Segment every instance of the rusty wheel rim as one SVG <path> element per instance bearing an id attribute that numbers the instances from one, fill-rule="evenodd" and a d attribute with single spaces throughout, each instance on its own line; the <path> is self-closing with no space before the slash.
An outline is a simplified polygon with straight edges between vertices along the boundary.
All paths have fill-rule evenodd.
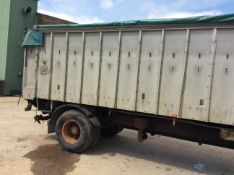
<path id="1" fill-rule="evenodd" d="M 65 141 L 69 144 L 76 144 L 79 140 L 81 135 L 81 131 L 79 123 L 73 120 L 68 120 L 70 121 L 66 121 L 63 125 L 62 130 L 62 135 Z"/>

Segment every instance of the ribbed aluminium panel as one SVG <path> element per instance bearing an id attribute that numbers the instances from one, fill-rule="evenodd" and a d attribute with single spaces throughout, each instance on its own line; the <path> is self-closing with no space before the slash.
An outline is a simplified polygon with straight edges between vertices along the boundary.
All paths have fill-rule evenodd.
<path id="1" fill-rule="evenodd" d="M 162 78 L 160 88 L 159 106 L 159 110 L 158 114 L 170 116 L 179 114 L 180 107 L 180 103 L 182 88 L 183 79 L 186 59 L 185 49 L 186 41 L 186 30 L 174 30 L 170 31 L 166 31 L 165 34 L 164 52 L 162 68 Z"/>
<path id="2" fill-rule="evenodd" d="M 184 91 L 183 102 L 183 109 L 182 114 L 183 118 L 194 119 L 204 121 L 208 121 L 208 113 L 210 98 L 209 100 L 210 92 L 210 76 L 212 68 L 212 56 L 211 52 L 212 42 L 212 37 L 215 30 L 209 29 L 211 30 L 192 30 L 190 33 L 190 39 L 188 51 L 189 52 L 188 57 L 185 87 Z"/>
<path id="3" fill-rule="evenodd" d="M 137 104 L 137 111 L 143 112 L 147 112 L 155 114 L 157 114 L 158 106 L 157 107 L 158 97 L 159 88 L 160 76 L 160 72 L 162 57 L 162 49 L 164 36 L 164 32 L 160 31 L 148 31 L 146 32 L 142 32 L 142 36 L 141 57 L 139 75 L 138 95 Z"/>
<path id="4" fill-rule="evenodd" d="M 210 113 L 210 117 L 209 121 L 215 123 L 234 125 L 234 29 L 217 29 L 217 45 L 216 52 L 214 60 L 214 69 L 212 89 L 211 98 Z"/>
<path id="5" fill-rule="evenodd" d="M 85 36 L 85 41 L 84 64 L 84 68 L 83 66 L 84 72 L 82 86 L 82 103 L 90 105 L 97 105 L 98 101 L 98 92 L 99 76 L 100 56 L 100 54 L 101 34 L 97 32 L 98 33 L 86 33 Z"/>
<path id="6" fill-rule="evenodd" d="M 100 83 L 99 100 L 99 105 L 102 106 L 113 108 L 115 107 L 116 92 L 117 80 L 118 65 L 119 59 L 119 44 L 120 36 L 119 32 L 104 32 L 103 34 L 102 55 L 102 59 Z"/>
<path id="7" fill-rule="evenodd" d="M 66 33 L 55 33 L 54 36 L 53 43 L 54 41 L 53 48 L 53 55 L 52 53 L 53 61 L 53 66 L 52 70 L 53 70 L 52 74 L 51 91 L 51 99 L 54 100 L 60 101 L 64 101 L 65 95 L 65 84 L 66 70 L 67 48 L 67 44 L 66 37 L 67 37 Z"/>
<path id="8" fill-rule="evenodd" d="M 50 97 L 50 91 L 49 93 L 50 87 L 50 80 L 52 72 L 52 65 L 51 67 L 52 61 L 51 57 L 52 53 L 52 34 L 49 33 L 44 36 L 44 43 L 43 47 L 39 47 L 38 52 L 38 70 L 37 74 L 38 78 L 37 87 L 37 98 L 45 99 L 49 99 Z"/>
<path id="9" fill-rule="evenodd" d="M 37 72 L 37 54 L 38 48 L 32 47 L 27 47 L 26 51 L 26 55 L 24 67 L 24 74 L 23 89 L 23 94 L 24 98 L 29 99 L 34 99 L 36 95 L 36 86 L 37 80 L 36 82 Z"/>
<path id="10" fill-rule="evenodd" d="M 79 32 L 81 33 L 70 33 L 68 36 L 68 54 L 67 58 L 68 60 L 67 71 L 66 90 L 67 88 L 66 95 L 66 101 L 75 103 L 79 103 L 81 99 L 81 90 L 82 74 L 83 54 L 83 49 L 84 37 L 83 33 Z"/>
<path id="11" fill-rule="evenodd" d="M 135 109 L 136 95 L 137 85 L 138 63 L 139 65 L 139 46 L 140 40 L 139 35 L 139 31 L 137 32 L 123 32 L 122 35 L 121 48 L 120 57 L 120 61 L 119 76 L 117 94 L 117 108 L 121 109 L 130 110 L 134 111 Z"/>
<path id="12" fill-rule="evenodd" d="M 93 32 L 79 31 L 60 31 L 52 32 L 54 37 L 54 46 L 50 48 L 49 44 L 45 46 L 54 53 L 47 58 L 53 60 L 52 79 L 52 88 L 49 86 L 44 87 L 51 95 L 52 100 L 71 102 L 75 103 L 134 111 L 140 112 L 207 122 L 227 124 L 228 125 L 234 125 L 234 118 L 233 83 L 234 76 L 232 68 L 234 66 L 233 57 L 234 28 L 204 28 L 200 28 L 148 30 L 135 29 L 131 31 L 97 31 Z M 37 69 L 37 62 L 33 60 L 37 47 L 32 48 L 32 52 L 28 50 L 26 57 L 25 71 L 25 77 L 24 98 L 29 99 L 43 96 L 33 96 L 33 89 L 38 83 L 38 91 L 43 85 L 43 80 L 48 81 L 52 77 L 39 76 L 38 82 L 33 81 L 38 78 L 33 74 Z M 46 34 L 46 41 L 51 42 L 49 35 Z M 41 59 L 39 66 L 43 63 Z M 44 96 L 43 99 L 50 99 Z M 43 47 L 39 51 L 43 51 Z"/>

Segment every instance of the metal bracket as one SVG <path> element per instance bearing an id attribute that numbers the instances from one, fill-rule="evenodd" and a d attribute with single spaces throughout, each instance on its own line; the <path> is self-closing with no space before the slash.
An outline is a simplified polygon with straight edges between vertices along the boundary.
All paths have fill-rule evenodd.
<path id="1" fill-rule="evenodd" d="M 147 139 L 148 137 L 147 133 L 142 129 L 139 129 L 138 132 L 138 141 L 141 142 Z"/>
<path id="2" fill-rule="evenodd" d="M 39 122 L 37 123 L 41 124 L 41 121 L 45 121 L 50 119 L 50 116 L 48 115 L 49 116 L 38 115 L 34 116 L 34 118 L 35 122 Z"/>

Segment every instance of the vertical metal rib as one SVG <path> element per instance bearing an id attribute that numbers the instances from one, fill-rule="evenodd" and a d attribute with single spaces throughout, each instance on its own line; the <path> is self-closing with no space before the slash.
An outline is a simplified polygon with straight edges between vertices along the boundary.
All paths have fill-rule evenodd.
<path id="1" fill-rule="evenodd" d="M 137 111 L 138 98 L 139 86 L 139 79 L 140 71 L 141 59 L 142 53 L 141 55 L 142 41 L 142 32 L 140 29 L 139 34 L 139 42 L 138 55 L 139 53 L 138 58 L 138 62 L 137 77 L 137 81 L 136 90 L 135 105 L 135 111 Z"/>
<path id="2" fill-rule="evenodd" d="M 53 77 L 52 79 L 53 73 L 53 56 L 54 42 L 54 37 L 52 31 L 51 34 L 51 54 L 50 52 L 51 56 L 51 61 L 50 70 L 50 74 L 49 89 L 49 98 L 51 101 L 52 97 L 52 81 Z"/>
<path id="3" fill-rule="evenodd" d="M 213 90 L 212 85 L 213 87 L 214 71 L 215 59 L 217 44 L 217 28 L 214 28 L 212 40 L 211 53 L 211 61 L 210 63 L 211 69 L 209 77 L 210 77 L 210 84 L 209 95 L 208 99 L 209 97 L 208 112 L 208 122 L 210 122 L 210 112 L 212 97 L 212 88 Z"/>
<path id="4" fill-rule="evenodd" d="M 39 49 L 40 48 L 36 47 L 36 58 L 35 65 L 36 63 L 35 68 L 35 90 L 34 97 L 37 98 L 38 92 L 37 94 L 38 88 L 38 84 L 39 70 Z"/>
<path id="5" fill-rule="evenodd" d="M 165 30 L 162 30 L 162 34 L 161 47 L 161 59 L 160 57 L 161 61 L 160 59 L 161 63 L 160 70 L 160 74 L 158 88 L 157 94 L 158 92 L 157 98 L 158 96 L 157 103 L 157 114 L 159 114 L 159 108 L 160 104 L 159 106 L 160 100 L 161 84 L 162 79 L 163 63 L 164 56 L 165 42 Z"/>
<path id="6" fill-rule="evenodd" d="M 102 59 L 102 50 L 103 38 L 103 34 L 104 33 L 100 32 L 100 46 L 99 51 L 100 49 L 99 58 L 99 69 L 98 78 L 98 82 L 97 97 L 97 106 L 99 106 L 100 91 L 100 85 L 101 77 L 101 73 Z"/>
<path id="7" fill-rule="evenodd" d="M 115 102 L 114 107 L 117 108 L 118 91 L 119 79 L 120 70 L 121 58 L 121 52 L 122 38 L 122 33 L 123 32 L 119 31 L 119 40 L 118 55 L 118 61 L 117 76 L 116 83 Z"/>
<path id="8" fill-rule="evenodd" d="M 81 73 L 81 81 L 80 96 L 80 105 L 82 103 L 82 99 L 83 87 L 84 71 L 84 67 L 85 55 L 85 32 L 83 32 L 82 35 L 82 66 L 81 70 L 82 68 Z"/>
<path id="9" fill-rule="evenodd" d="M 187 29 L 186 38 L 185 48 L 184 52 L 185 58 L 185 66 L 184 70 L 183 79 L 181 91 L 180 104 L 179 108 L 179 112 L 178 116 L 182 116 L 183 105 L 184 99 L 184 94 L 186 82 L 187 74 L 188 58 L 188 54 L 190 39 L 190 31 L 191 30 Z"/>
<path id="10" fill-rule="evenodd" d="M 69 57 L 68 59 L 69 45 L 69 34 L 70 33 L 66 32 L 66 44 L 65 59 L 65 73 L 64 88 L 64 101 L 66 101 L 67 97 L 67 82 L 68 76 L 67 78 L 68 74 L 68 61 Z"/>

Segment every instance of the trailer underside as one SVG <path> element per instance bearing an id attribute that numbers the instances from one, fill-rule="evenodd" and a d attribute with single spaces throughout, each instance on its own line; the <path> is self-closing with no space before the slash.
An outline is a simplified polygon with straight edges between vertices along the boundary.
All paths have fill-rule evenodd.
<path id="1" fill-rule="evenodd" d="M 90 118 L 96 116 L 100 122 L 102 128 L 106 128 L 110 126 L 120 126 L 124 128 L 133 129 L 138 131 L 138 140 L 142 141 L 147 138 L 147 134 L 156 135 L 160 135 L 186 140 L 196 142 L 200 144 L 206 144 L 223 147 L 227 148 L 234 149 L 234 126 L 204 122 L 197 121 L 178 118 L 177 116 L 173 117 L 164 116 L 141 113 L 100 107 L 94 106 L 72 104 L 61 102 L 55 101 L 51 101 L 40 99 L 35 100 L 28 100 L 29 104 L 26 110 L 30 110 L 32 105 L 36 107 L 38 110 L 42 111 L 43 115 L 35 116 L 35 121 L 45 120 L 49 120 L 48 125 L 48 132 L 51 133 L 55 132 L 55 126 L 58 119 L 65 111 L 74 109 L 79 111 L 83 111 Z M 52 110 L 49 109 L 52 107 Z"/>

